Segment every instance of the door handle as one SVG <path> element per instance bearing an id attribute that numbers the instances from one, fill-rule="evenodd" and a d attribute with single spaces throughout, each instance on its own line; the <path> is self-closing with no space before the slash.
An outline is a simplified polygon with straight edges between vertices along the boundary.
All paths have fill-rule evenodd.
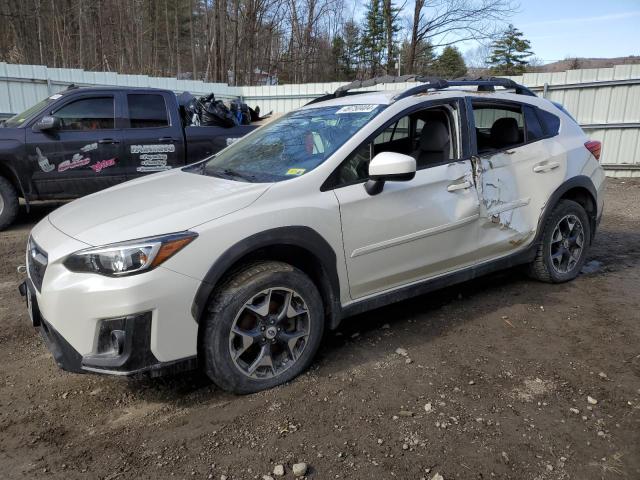
<path id="1" fill-rule="evenodd" d="M 457 184 L 453 184 L 448 186 L 447 189 L 448 192 L 453 192 L 459 190 L 467 189 L 471 187 L 471 182 L 469 181 L 464 181 L 464 182 Z"/>
<path id="2" fill-rule="evenodd" d="M 550 162 L 550 163 L 534 165 L 533 170 L 536 173 L 544 173 L 559 167 L 559 163 L 557 162 Z"/>
<path id="3" fill-rule="evenodd" d="M 163 143 L 174 143 L 178 140 L 172 137 L 162 137 L 158 139 L 158 142 Z"/>
<path id="4" fill-rule="evenodd" d="M 110 138 L 106 138 L 104 139 L 98 140 L 97 144 L 119 144 L 120 142 L 121 141 L 114 139 Z"/>

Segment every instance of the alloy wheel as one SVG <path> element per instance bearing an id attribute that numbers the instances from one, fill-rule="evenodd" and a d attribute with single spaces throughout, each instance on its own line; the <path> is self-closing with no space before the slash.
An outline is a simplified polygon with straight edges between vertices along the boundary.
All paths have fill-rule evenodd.
<path id="1" fill-rule="evenodd" d="M 306 302 L 298 292 L 284 287 L 277 287 L 267 289 L 255 295 L 243 305 L 235 317 L 229 336 L 229 349 L 234 365 L 245 375 L 255 379 L 268 379 L 278 376 L 295 364 L 306 348 L 310 329 L 310 315 Z"/>
<path id="2" fill-rule="evenodd" d="M 584 242 L 585 238 L 583 225 L 576 215 L 570 214 L 561 218 L 554 229 L 551 239 L 550 247 L 551 263 L 553 267 L 558 273 L 565 274 L 572 271 L 578 263 L 581 257 L 584 247 Z"/>

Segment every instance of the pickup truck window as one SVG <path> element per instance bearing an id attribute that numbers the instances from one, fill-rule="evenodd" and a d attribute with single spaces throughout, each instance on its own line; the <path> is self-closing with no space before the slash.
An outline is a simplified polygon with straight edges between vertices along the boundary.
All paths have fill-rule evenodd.
<path id="1" fill-rule="evenodd" d="M 165 101 L 163 95 L 153 94 L 128 94 L 127 99 L 130 122 L 130 128 L 147 128 L 164 127 L 169 126 L 169 121 Z"/>
<path id="2" fill-rule="evenodd" d="M 321 164 L 383 109 L 383 105 L 340 105 L 338 106 L 312 108 L 292 112 L 260 128 L 250 135 L 241 139 L 202 164 L 201 172 L 207 175 L 254 183 L 283 181 L 305 174 Z"/>
<path id="3" fill-rule="evenodd" d="M 78 99 L 67 104 L 52 114 L 60 120 L 61 126 L 61 130 L 89 130 L 114 129 L 114 100 L 112 96 L 106 97 L 95 97 Z"/>

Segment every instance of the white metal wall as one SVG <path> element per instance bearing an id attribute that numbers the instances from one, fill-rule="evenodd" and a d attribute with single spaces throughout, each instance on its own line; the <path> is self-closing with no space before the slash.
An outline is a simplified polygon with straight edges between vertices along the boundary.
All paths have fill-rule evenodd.
<path id="1" fill-rule="evenodd" d="M 576 119 L 591 138 L 602 141 L 602 164 L 606 165 L 608 176 L 640 176 L 640 65 L 620 65 L 610 68 L 572 70 L 554 73 L 531 73 L 511 79 L 530 87 L 540 95 L 562 104 Z"/>
<path id="2" fill-rule="evenodd" d="M 207 83 L 200 81 L 180 80 L 164 77 L 151 77 L 144 75 L 136 75 L 120 74 L 109 72 L 93 72 L 76 69 L 48 68 L 44 66 L 30 65 L 19 65 L 0 62 L 0 116 L 5 116 L 23 111 L 48 96 L 65 89 L 71 84 L 82 86 L 116 86 L 149 87 L 169 89 L 177 92 L 186 91 L 201 95 L 215 92 L 218 97 L 224 99 L 237 98 L 239 94 L 237 88 L 220 83 Z"/>
<path id="3" fill-rule="evenodd" d="M 611 176 L 640 176 L 640 65 L 619 65 L 612 68 L 574 70 L 554 73 L 529 73 L 512 79 L 529 87 L 540 95 L 563 104 L 574 116 L 589 136 L 603 142 L 602 161 Z M 284 113 L 305 104 L 314 98 L 331 92 L 347 82 L 317 83 L 294 85 L 232 87 L 225 84 L 103 72 L 90 72 L 77 69 L 48 68 L 44 66 L 7 64 L 0 62 L 0 117 L 22 111 L 44 98 L 65 88 L 72 83 L 80 86 L 87 85 L 142 86 L 170 89 L 177 92 L 189 91 L 197 95 L 215 93 L 218 98 L 227 99 L 240 97 L 251 106 L 259 105 L 262 112 Z M 405 88 L 412 84 L 388 84 L 375 89 L 393 90 Z"/>

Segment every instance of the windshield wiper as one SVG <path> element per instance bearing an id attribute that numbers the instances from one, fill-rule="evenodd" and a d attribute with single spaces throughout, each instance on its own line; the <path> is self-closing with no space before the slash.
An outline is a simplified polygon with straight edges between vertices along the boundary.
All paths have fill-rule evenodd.
<path id="1" fill-rule="evenodd" d="M 222 170 L 217 170 L 209 172 L 209 174 L 222 178 L 231 179 L 241 179 L 247 181 L 251 181 L 257 178 L 253 175 L 248 174 L 239 172 L 229 168 Z M 204 174 L 204 167 L 203 172 Z"/>

